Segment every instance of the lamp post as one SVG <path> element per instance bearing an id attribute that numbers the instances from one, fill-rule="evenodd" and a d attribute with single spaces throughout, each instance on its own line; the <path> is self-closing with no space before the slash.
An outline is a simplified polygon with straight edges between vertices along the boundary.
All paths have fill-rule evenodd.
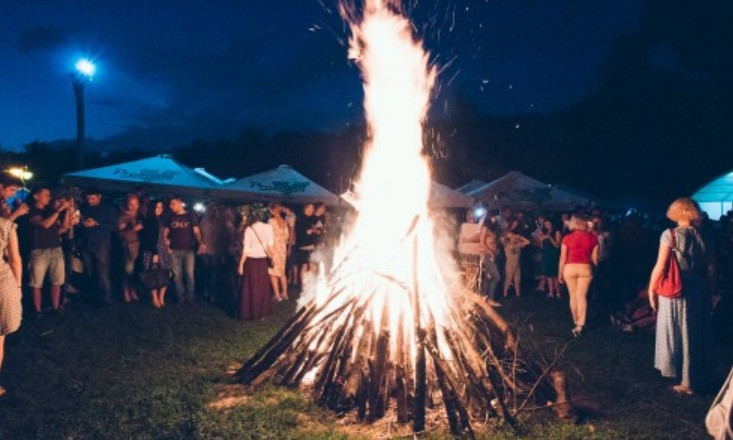
<path id="1" fill-rule="evenodd" d="M 85 58 L 81 58 L 75 64 L 75 71 L 72 75 L 72 86 L 75 94 L 77 127 L 75 151 L 76 169 L 84 169 L 84 149 L 85 127 L 84 89 L 84 84 L 92 79 L 96 71 L 96 66 L 89 60 Z"/>

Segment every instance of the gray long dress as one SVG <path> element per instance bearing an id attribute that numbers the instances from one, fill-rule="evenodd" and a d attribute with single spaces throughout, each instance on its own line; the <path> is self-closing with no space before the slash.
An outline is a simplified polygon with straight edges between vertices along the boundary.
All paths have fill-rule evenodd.
<path id="1" fill-rule="evenodd" d="M 655 367 L 664 377 L 678 378 L 682 385 L 692 388 L 704 386 L 709 377 L 712 360 L 712 329 L 710 323 L 710 300 L 706 272 L 705 244 L 699 233 L 694 228 L 674 228 L 677 243 L 674 252 L 681 271 L 683 287 L 682 296 L 676 300 L 659 296 L 656 331 L 655 358 Z M 661 242 L 667 245 L 671 243 L 670 231 L 666 230 L 661 237 Z"/>

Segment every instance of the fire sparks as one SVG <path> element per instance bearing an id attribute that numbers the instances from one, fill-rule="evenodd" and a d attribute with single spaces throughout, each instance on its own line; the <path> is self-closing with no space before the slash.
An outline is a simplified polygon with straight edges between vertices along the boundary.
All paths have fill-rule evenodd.
<path id="1" fill-rule="evenodd" d="M 365 155 L 355 188 L 358 210 L 356 221 L 335 251 L 333 268 L 327 275 L 322 268 L 304 305 L 273 339 L 247 362 L 238 373 L 243 382 L 254 385 L 270 381 L 292 386 L 306 385 L 321 404 L 341 413 L 355 409 L 359 419 L 376 420 L 394 408 L 398 422 L 413 420 L 413 431 L 424 431 L 426 406 L 440 394 L 453 433 L 472 436 L 471 419 L 499 416 L 511 423 L 513 418 L 504 402 L 510 397 L 529 397 L 530 382 L 536 379 L 537 369 L 518 360 L 516 341 L 503 320 L 478 297 L 459 286 L 455 263 L 438 243 L 436 231 L 428 210 L 430 171 L 423 153 L 423 129 L 437 73 L 407 18 L 401 14 L 399 0 L 366 0 L 361 15 L 341 4 L 341 13 L 352 29 L 349 57 L 357 63 L 363 75 L 368 136 Z"/>

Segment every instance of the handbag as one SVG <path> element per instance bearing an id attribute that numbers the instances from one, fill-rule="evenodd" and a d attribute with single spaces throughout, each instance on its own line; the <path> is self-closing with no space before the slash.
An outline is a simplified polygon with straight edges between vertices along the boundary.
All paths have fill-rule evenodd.
<path id="1" fill-rule="evenodd" d="M 266 247 L 265 247 L 256 231 L 255 231 L 253 227 L 248 227 L 252 230 L 263 249 L 266 255 L 268 267 L 270 269 L 274 269 L 275 267 L 273 259 L 271 257 L 267 251 Z"/>
<path id="2" fill-rule="evenodd" d="M 140 281 L 148 290 L 156 290 L 161 288 L 167 286 L 171 277 L 171 271 L 167 269 L 161 268 L 157 265 L 155 265 L 139 274 Z"/>
<path id="3" fill-rule="evenodd" d="M 676 234 L 673 228 L 669 229 L 671 238 L 670 243 L 670 252 L 664 267 L 662 274 L 657 281 L 654 287 L 654 292 L 659 295 L 668 298 L 680 298 L 682 294 L 682 283 L 679 265 L 675 255 L 676 245 Z"/>

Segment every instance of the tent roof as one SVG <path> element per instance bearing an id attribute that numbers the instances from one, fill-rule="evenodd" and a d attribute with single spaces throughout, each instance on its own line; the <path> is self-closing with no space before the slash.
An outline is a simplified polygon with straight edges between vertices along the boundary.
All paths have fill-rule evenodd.
<path id="1" fill-rule="evenodd" d="M 733 172 L 730 172 L 713 180 L 701 188 L 693 195 L 693 199 L 699 202 L 718 202 L 733 201 Z"/>
<path id="2" fill-rule="evenodd" d="M 467 195 L 439 183 L 432 181 L 430 191 L 429 206 L 432 208 L 471 208 L 474 204 L 474 197 Z"/>
<path id="3" fill-rule="evenodd" d="M 218 188 L 216 195 L 228 198 L 255 200 L 288 201 L 295 203 L 322 202 L 328 205 L 338 205 L 342 201 L 339 197 L 306 177 L 288 165 L 284 164 L 275 168 L 225 184 Z"/>
<path id="4" fill-rule="evenodd" d="M 469 182 L 455 189 L 457 191 L 464 194 L 467 194 L 476 189 L 487 184 L 485 180 L 474 179 Z"/>
<path id="5" fill-rule="evenodd" d="M 64 175 L 64 181 L 79 184 L 96 185 L 103 189 L 122 190 L 137 186 L 163 188 L 167 190 L 200 193 L 219 186 L 219 179 L 206 173 L 198 172 L 178 162 L 169 155 L 162 154 L 148 158 L 109 166 L 70 173 Z"/>
<path id="6" fill-rule="evenodd" d="M 536 207 L 547 209 L 571 209 L 578 205 L 586 205 L 592 203 L 591 199 L 559 187 L 555 187 L 528 176 L 518 171 L 512 171 L 504 176 L 476 188 L 468 193 L 470 195 L 493 208 L 506 205 L 524 209 L 530 209 Z"/>

